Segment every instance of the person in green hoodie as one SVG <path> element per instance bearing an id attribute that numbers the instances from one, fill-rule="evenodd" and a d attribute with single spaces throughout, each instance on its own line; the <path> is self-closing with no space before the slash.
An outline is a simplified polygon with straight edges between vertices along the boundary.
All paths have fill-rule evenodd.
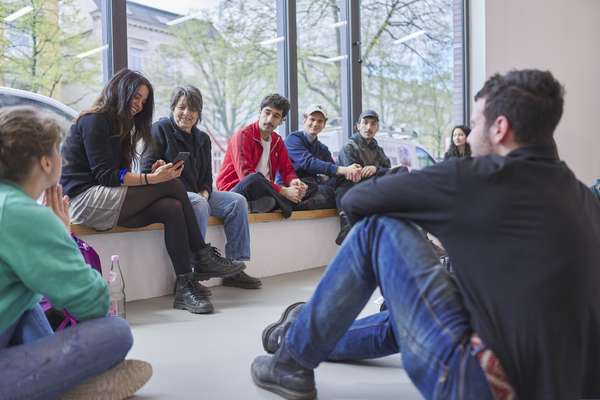
<path id="1" fill-rule="evenodd" d="M 148 381 L 152 373 L 151 365 L 142 361 L 123 360 L 134 342 L 127 321 L 120 318 L 107 316 L 110 301 L 107 285 L 98 272 L 88 267 L 68 231 L 69 223 L 68 200 L 58 183 L 62 168 L 59 148 L 64 130 L 51 118 L 29 107 L 0 108 L 0 372 L 0 398 L 23 399 L 90 399 L 102 395 L 112 399 L 121 399 L 130 396 Z M 54 334 L 39 304 L 42 295 L 48 297 L 55 308 L 67 310 L 82 323 Z M 41 196 L 43 205 L 36 202 Z"/>

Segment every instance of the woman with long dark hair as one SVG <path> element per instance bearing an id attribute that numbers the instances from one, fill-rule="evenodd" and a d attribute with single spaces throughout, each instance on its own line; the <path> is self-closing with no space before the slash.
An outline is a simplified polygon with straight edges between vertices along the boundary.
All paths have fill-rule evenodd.
<path id="1" fill-rule="evenodd" d="M 451 158 L 456 158 L 471 157 L 471 151 L 470 146 L 467 142 L 467 138 L 470 132 L 470 128 L 466 126 L 462 125 L 456 125 L 452 130 L 451 142 L 450 146 L 444 156 L 444 160 L 447 160 Z"/>
<path id="2" fill-rule="evenodd" d="M 211 277 L 224 277 L 239 273 L 244 265 L 235 264 L 220 256 L 216 249 L 205 243 L 197 224 L 192 207 L 183 184 L 177 178 L 182 174 L 183 162 L 158 166 L 150 173 L 137 173 L 132 171 L 132 166 L 147 147 L 152 145 L 152 137 L 150 133 L 154 104 L 153 89 L 149 81 L 138 72 L 125 69 L 117 73 L 106 85 L 91 109 L 83 112 L 72 127 L 61 152 L 65 162 L 61 179 L 65 192 L 71 199 L 70 211 L 73 223 L 82 224 L 100 230 L 112 229 L 115 225 L 133 228 L 141 227 L 153 223 L 163 223 L 166 247 L 177 276 L 174 307 L 196 313 L 212 312 L 212 306 L 207 297 L 209 292 L 197 281 Z"/>

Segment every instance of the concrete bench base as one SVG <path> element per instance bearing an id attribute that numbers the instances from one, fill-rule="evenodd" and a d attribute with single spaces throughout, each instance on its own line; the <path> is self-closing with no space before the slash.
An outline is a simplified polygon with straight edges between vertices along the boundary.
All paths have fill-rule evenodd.
<path id="1" fill-rule="evenodd" d="M 315 211 L 296 212 L 292 218 L 285 220 L 276 214 L 250 214 L 251 252 L 252 260 L 247 263 L 247 273 L 257 277 L 265 277 L 327 265 L 339 248 L 333 243 L 339 229 L 339 221 L 334 210 L 319 210 L 314 215 Z M 168 295 L 173 292 L 175 275 L 164 244 L 162 225 L 156 224 L 137 230 L 118 228 L 109 232 L 98 232 L 79 226 L 72 226 L 72 231 L 94 247 L 101 257 L 103 268 L 110 268 L 110 255 L 119 253 L 126 286 L 125 290 L 128 301 Z M 222 225 L 214 220 L 209 224 L 206 240 L 219 249 L 224 249 L 225 239 Z M 210 286 L 220 284 L 219 278 L 204 282 Z M 253 219 L 273 222 L 261 223 Z"/>

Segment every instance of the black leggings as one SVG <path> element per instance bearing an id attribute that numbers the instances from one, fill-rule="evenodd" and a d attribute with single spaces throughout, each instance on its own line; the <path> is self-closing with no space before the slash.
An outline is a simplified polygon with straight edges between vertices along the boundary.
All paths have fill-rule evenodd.
<path id="1" fill-rule="evenodd" d="M 196 251 L 206 246 L 200 231 L 190 202 L 183 184 L 177 179 L 152 185 L 129 187 L 121 210 L 117 224 L 129 228 L 138 228 L 154 223 L 164 223 L 164 233 L 166 248 L 177 275 L 191 272 L 190 259 L 191 251 Z"/>

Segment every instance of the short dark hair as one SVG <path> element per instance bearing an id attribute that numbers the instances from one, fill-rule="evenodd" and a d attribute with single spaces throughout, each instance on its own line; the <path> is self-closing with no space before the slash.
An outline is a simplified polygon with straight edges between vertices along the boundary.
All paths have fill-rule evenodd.
<path id="1" fill-rule="evenodd" d="M 266 107 L 271 107 L 282 111 L 284 117 L 286 117 L 290 109 L 290 104 L 287 98 L 276 93 L 266 96 L 261 102 L 260 107 L 260 111 Z"/>
<path id="2" fill-rule="evenodd" d="M 496 74 L 487 80 L 483 87 L 475 96 L 475 100 L 486 99 L 484 114 L 488 129 L 500 114 L 506 117 L 514 130 L 516 142 L 523 145 L 552 142 L 553 133 L 562 116 L 564 103 L 564 88 L 554 77 L 550 71 L 531 70 L 513 70 L 504 75 Z"/>
<path id="3" fill-rule="evenodd" d="M 5 179 L 17 183 L 22 183 L 30 174 L 35 162 L 43 156 L 50 156 L 54 148 L 61 140 L 64 135 L 63 127 L 52 117 L 31 107 L 17 106 L 15 107 L 8 107 L 0 109 L 0 179 Z"/>
<path id="4" fill-rule="evenodd" d="M 198 112 L 199 117 L 197 122 L 200 122 L 202 118 L 203 103 L 203 99 L 202 95 L 200 91 L 197 87 L 190 85 L 184 86 L 178 86 L 174 88 L 171 95 L 170 110 L 173 112 L 175 108 L 181 97 L 184 97 L 188 107 L 189 107 L 194 111 Z"/>

